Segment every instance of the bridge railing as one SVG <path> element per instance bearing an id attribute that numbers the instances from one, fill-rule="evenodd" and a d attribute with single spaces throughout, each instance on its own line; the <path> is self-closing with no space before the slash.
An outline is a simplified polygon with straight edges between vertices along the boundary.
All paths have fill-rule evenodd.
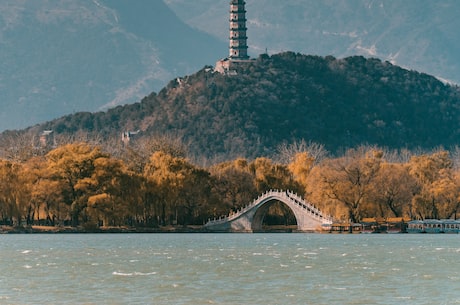
<path id="1" fill-rule="evenodd" d="M 324 222 L 332 222 L 332 218 L 330 215 L 326 215 L 322 213 L 319 209 L 312 204 L 306 201 L 301 197 L 295 193 L 294 193 L 290 191 L 286 191 L 286 193 L 291 201 L 295 202 L 296 204 L 305 210 L 313 217 Z"/>
<path id="2" fill-rule="evenodd" d="M 224 223 L 230 221 L 239 217 L 248 211 L 260 202 L 265 199 L 273 195 L 273 194 L 278 191 L 270 190 L 269 190 L 260 195 L 249 204 L 239 209 L 235 212 L 231 211 L 228 215 L 222 216 L 216 219 L 216 218 L 212 220 L 208 220 L 207 226 L 208 225 L 219 224 Z"/>
<path id="3" fill-rule="evenodd" d="M 290 191 L 273 190 L 269 190 L 260 195 L 249 204 L 239 209 L 235 212 L 231 212 L 227 215 L 216 219 L 210 220 L 205 225 L 211 225 L 220 224 L 231 221 L 239 217 L 245 213 L 264 200 L 272 196 L 283 197 L 296 204 L 303 209 L 313 217 L 325 223 L 332 223 L 332 217 L 328 215 L 323 215 L 322 212 L 313 205 L 307 202 L 296 194 Z"/>

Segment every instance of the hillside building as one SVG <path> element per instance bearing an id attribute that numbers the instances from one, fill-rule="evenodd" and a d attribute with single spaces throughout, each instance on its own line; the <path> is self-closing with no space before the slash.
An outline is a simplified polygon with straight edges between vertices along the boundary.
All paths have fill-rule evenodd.
<path id="1" fill-rule="evenodd" d="M 44 130 L 40 133 L 39 138 L 40 146 L 44 148 L 45 147 L 56 147 L 53 130 Z"/>
<path id="2" fill-rule="evenodd" d="M 235 74 L 234 68 L 238 64 L 249 60 L 248 52 L 247 35 L 245 1 L 243 0 L 230 0 L 229 31 L 229 57 L 217 61 L 215 69 L 217 72 L 229 74 Z"/>
<path id="3" fill-rule="evenodd" d="M 126 145 L 130 143 L 129 142 L 133 140 L 133 138 L 134 138 L 139 135 L 140 131 L 141 130 L 136 130 L 138 131 L 126 131 L 122 132 L 121 138 L 123 143 Z"/>

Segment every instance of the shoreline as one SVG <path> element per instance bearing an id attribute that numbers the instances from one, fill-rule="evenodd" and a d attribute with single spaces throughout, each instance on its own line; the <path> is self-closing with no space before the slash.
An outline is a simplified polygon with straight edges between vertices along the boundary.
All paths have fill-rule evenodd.
<path id="1" fill-rule="evenodd" d="M 171 226 L 155 228 L 145 228 L 123 227 L 106 227 L 92 228 L 90 229 L 82 227 L 73 227 L 67 226 L 63 227 L 43 226 L 30 226 L 22 227 L 4 226 L 0 226 L 0 234 L 90 234 L 119 233 L 202 233 L 206 232 L 202 226 L 197 226 L 177 227 Z"/>
<path id="2" fill-rule="evenodd" d="M 86 228 L 82 226 L 77 227 L 65 226 L 29 226 L 15 227 L 2 225 L 4 226 L 0 226 L 0 235 L 5 234 L 130 234 L 128 233 L 137 234 L 145 234 L 149 233 L 153 234 L 158 233 L 224 233 L 249 233 L 249 232 L 225 231 L 208 231 L 205 227 L 200 225 L 180 226 L 167 226 L 155 228 L 115 227 L 108 227 Z M 288 228 L 273 228 L 258 232 L 251 232 L 252 233 L 315 233 L 317 234 L 332 233 L 323 231 L 302 232 Z"/>

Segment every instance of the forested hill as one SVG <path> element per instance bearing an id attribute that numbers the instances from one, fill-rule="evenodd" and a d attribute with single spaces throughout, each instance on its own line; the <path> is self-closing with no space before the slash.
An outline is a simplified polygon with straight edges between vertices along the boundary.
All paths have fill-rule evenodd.
<path id="1" fill-rule="evenodd" d="M 75 113 L 27 130 L 37 133 L 41 130 L 52 129 L 57 134 L 87 131 L 105 137 L 119 137 L 123 130 L 140 130 L 139 136 L 168 135 L 180 138 L 188 147 L 190 153 L 194 156 L 224 159 L 243 157 L 270 156 L 280 143 L 303 140 L 324 144 L 327 149 L 333 152 L 343 148 L 353 147 L 363 144 L 374 144 L 391 148 L 432 148 L 442 145 L 446 147 L 457 144 L 460 137 L 460 99 L 459 88 L 447 85 L 431 76 L 402 68 L 376 59 L 369 59 L 359 56 L 344 58 L 309 56 L 288 52 L 270 56 L 265 55 L 239 66 L 236 72 L 225 75 L 216 72 L 209 66 L 192 75 L 173 80 L 157 94 L 153 93 L 138 103 L 116 108 L 100 113 Z"/>

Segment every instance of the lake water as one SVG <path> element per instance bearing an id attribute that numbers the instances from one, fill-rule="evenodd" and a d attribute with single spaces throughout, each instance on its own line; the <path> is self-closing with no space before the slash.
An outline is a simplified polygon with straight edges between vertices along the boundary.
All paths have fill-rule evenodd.
<path id="1" fill-rule="evenodd" d="M 0 235 L 0 304 L 460 304 L 460 235 L 359 234 L 355 235 L 341 234 L 56 234 L 14 235 Z"/>

